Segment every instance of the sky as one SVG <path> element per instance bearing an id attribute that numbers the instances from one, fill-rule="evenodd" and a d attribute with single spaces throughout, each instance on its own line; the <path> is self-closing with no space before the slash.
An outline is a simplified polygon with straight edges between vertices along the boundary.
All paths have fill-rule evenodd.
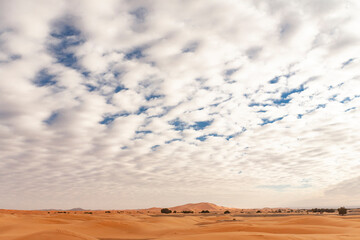
<path id="1" fill-rule="evenodd" d="M 192 202 L 209 202 L 230 207 L 248 208 L 261 207 L 323 207 L 360 206 L 360 31 L 360 3 L 356 0 L 272 0 L 207 0 L 143 0 L 68 0 L 0 0 L 0 208 L 21 209 L 69 208 L 114 209 L 169 207 Z"/>

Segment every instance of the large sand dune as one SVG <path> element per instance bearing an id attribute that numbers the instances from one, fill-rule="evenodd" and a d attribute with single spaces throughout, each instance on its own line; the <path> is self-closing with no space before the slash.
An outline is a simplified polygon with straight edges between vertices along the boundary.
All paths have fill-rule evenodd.
<path id="1" fill-rule="evenodd" d="M 92 215 L 79 211 L 64 213 L 37 211 L 0 211 L 0 240 L 117 240 L 136 239 L 191 240 L 195 239 L 214 240 L 242 239 L 247 240 L 299 240 L 303 239 L 320 240 L 328 239 L 355 240 L 360 240 L 360 216 L 356 215 L 349 216 L 327 215 L 306 215 L 269 217 L 265 215 L 256 217 L 245 217 L 220 214 L 186 215 L 182 214 L 168 215 L 135 213 L 127 214 L 114 211 L 107 213 L 103 211 L 94 211 Z"/>

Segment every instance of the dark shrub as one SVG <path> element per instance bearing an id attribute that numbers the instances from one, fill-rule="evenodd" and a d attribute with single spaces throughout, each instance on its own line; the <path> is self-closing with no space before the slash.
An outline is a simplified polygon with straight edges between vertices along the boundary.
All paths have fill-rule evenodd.
<path id="1" fill-rule="evenodd" d="M 339 215 L 343 215 L 347 214 L 347 209 L 345 207 L 341 207 L 338 209 Z"/>
<path id="2" fill-rule="evenodd" d="M 161 213 L 163 213 L 168 214 L 173 212 L 171 210 L 167 208 L 163 208 L 162 210 L 161 208 Z"/>
<path id="3" fill-rule="evenodd" d="M 192 211 L 182 211 L 182 213 L 188 214 L 189 213 L 195 213 Z"/>
<path id="4" fill-rule="evenodd" d="M 335 209 L 321 208 L 322 209 L 315 208 L 311 210 L 312 212 L 317 213 L 317 212 L 322 213 L 326 212 L 331 213 L 335 212 Z"/>

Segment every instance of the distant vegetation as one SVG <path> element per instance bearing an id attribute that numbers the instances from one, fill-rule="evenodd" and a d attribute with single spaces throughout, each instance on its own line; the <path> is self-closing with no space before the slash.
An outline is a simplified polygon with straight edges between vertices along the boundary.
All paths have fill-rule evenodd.
<path id="1" fill-rule="evenodd" d="M 188 214 L 189 213 L 195 213 L 192 211 L 182 211 L 182 213 Z"/>
<path id="2" fill-rule="evenodd" d="M 209 210 L 203 210 L 199 213 L 210 213 Z"/>
<path id="3" fill-rule="evenodd" d="M 93 214 L 93 212 L 84 212 L 84 214 Z"/>
<path id="4" fill-rule="evenodd" d="M 317 212 L 322 213 L 326 212 L 329 213 L 333 213 L 337 210 L 333 209 L 323 208 L 317 209 L 319 208 L 315 208 L 311 210 L 312 212 L 317 213 Z"/>
<path id="5" fill-rule="evenodd" d="M 161 213 L 163 213 L 168 214 L 173 212 L 171 210 L 167 208 L 163 208 L 162 210 L 161 208 Z"/>
<path id="6" fill-rule="evenodd" d="M 339 208 L 338 209 L 339 215 L 343 215 L 347 214 L 347 209 L 345 207 L 341 207 Z"/>
<path id="7" fill-rule="evenodd" d="M 230 214 L 230 211 L 226 210 L 225 212 L 224 210 L 224 214 Z"/>
<path id="8" fill-rule="evenodd" d="M 111 211 L 105 211 L 105 213 L 111 213 Z"/>

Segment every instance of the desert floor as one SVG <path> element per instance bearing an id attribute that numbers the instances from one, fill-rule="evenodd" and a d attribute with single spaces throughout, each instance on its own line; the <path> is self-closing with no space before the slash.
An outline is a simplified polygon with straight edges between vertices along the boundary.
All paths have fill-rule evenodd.
<path id="1" fill-rule="evenodd" d="M 215 239 L 225 240 L 230 239 L 259 240 L 269 239 L 280 240 L 311 239 L 344 239 L 360 240 L 360 215 L 351 216 L 323 215 L 278 216 L 276 217 L 266 216 L 248 217 L 225 215 L 193 216 L 185 216 L 180 214 L 176 216 L 165 216 L 140 214 L 96 213 L 91 215 L 82 213 L 72 213 L 68 214 L 40 212 L 13 213 L 9 212 L 0 213 L 0 240 L 111 240 L 148 239 L 178 240 L 183 239 L 191 240 L 196 239 L 210 240 Z"/>

